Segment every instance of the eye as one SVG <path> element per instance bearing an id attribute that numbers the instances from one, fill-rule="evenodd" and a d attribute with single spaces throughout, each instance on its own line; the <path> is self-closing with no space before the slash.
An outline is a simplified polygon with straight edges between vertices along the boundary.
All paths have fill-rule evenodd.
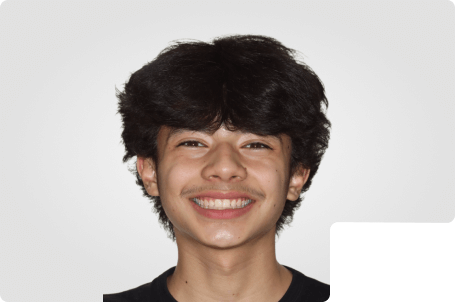
<path id="1" fill-rule="evenodd" d="M 245 146 L 245 148 L 258 149 L 272 149 L 272 148 L 265 144 L 257 142 L 252 142 L 254 143 L 251 143 Z"/>
<path id="2" fill-rule="evenodd" d="M 195 147 L 205 147 L 205 145 L 197 141 L 192 140 L 190 141 L 185 141 L 179 144 L 178 146 Z"/>

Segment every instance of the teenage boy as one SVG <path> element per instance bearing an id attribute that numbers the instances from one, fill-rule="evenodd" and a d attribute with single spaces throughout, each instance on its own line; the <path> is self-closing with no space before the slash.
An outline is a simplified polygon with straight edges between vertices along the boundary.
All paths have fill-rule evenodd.
<path id="1" fill-rule="evenodd" d="M 104 301 L 274 301 L 326 301 L 329 296 L 329 286 L 306 276 L 294 269 L 278 263 L 275 252 L 275 237 L 292 218 L 301 201 L 300 195 L 309 188 L 328 144 L 330 123 L 324 113 L 327 103 L 322 83 L 309 67 L 295 59 L 295 52 L 270 37 L 248 35 L 217 38 L 210 43 L 196 42 L 179 42 L 162 51 L 157 58 L 134 73 L 126 84 L 123 92 L 118 92 L 119 108 L 124 128 L 122 136 L 126 151 L 123 161 L 136 157 L 136 171 L 137 183 L 152 202 L 161 222 L 178 247 L 178 263 L 148 284 L 120 293 L 104 295 Z"/>

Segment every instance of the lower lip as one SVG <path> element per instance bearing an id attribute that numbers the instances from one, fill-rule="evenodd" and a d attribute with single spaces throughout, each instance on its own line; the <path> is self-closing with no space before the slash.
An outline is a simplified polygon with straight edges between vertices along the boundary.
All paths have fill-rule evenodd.
<path id="1" fill-rule="evenodd" d="M 242 208 L 238 209 L 230 209 L 220 210 L 208 209 L 202 208 L 195 203 L 195 202 L 190 200 L 191 203 L 194 209 L 200 214 L 208 218 L 215 219 L 230 219 L 239 217 L 245 214 L 250 211 L 255 202 L 255 201 L 252 202 L 246 206 Z"/>

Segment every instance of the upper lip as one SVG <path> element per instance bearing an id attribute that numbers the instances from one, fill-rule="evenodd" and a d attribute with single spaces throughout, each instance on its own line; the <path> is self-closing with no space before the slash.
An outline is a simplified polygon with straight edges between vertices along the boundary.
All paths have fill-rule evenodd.
<path id="1" fill-rule="evenodd" d="M 206 197 L 216 199 L 236 199 L 240 198 L 253 199 L 251 196 L 245 193 L 234 191 L 230 191 L 225 193 L 221 192 L 212 191 L 208 191 L 208 192 L 199 193 L 191 198 L 201 198 Z"/>

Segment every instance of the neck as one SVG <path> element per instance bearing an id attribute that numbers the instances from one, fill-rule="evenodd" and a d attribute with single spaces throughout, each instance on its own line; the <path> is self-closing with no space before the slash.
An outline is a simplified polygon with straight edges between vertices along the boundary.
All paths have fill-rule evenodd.
<path id="1" fill-rule="evenodd" d="M 277 262 L 275 251 L 275 229 L 261 237 L 236 247 L 221 249 L 203 245 L 191 238 L 185 236 L 176 230 L 176 236 L 178 248 L 178 262 L 174 274 L 168 278 L 168 288 L 173 297 L 179 301 L 208 301 L 212 300 L 223 301 L 237 301 L 241 300 L 256 301 L 278 301 L 284 294 L 292 281 L 292 274 Z"/>

